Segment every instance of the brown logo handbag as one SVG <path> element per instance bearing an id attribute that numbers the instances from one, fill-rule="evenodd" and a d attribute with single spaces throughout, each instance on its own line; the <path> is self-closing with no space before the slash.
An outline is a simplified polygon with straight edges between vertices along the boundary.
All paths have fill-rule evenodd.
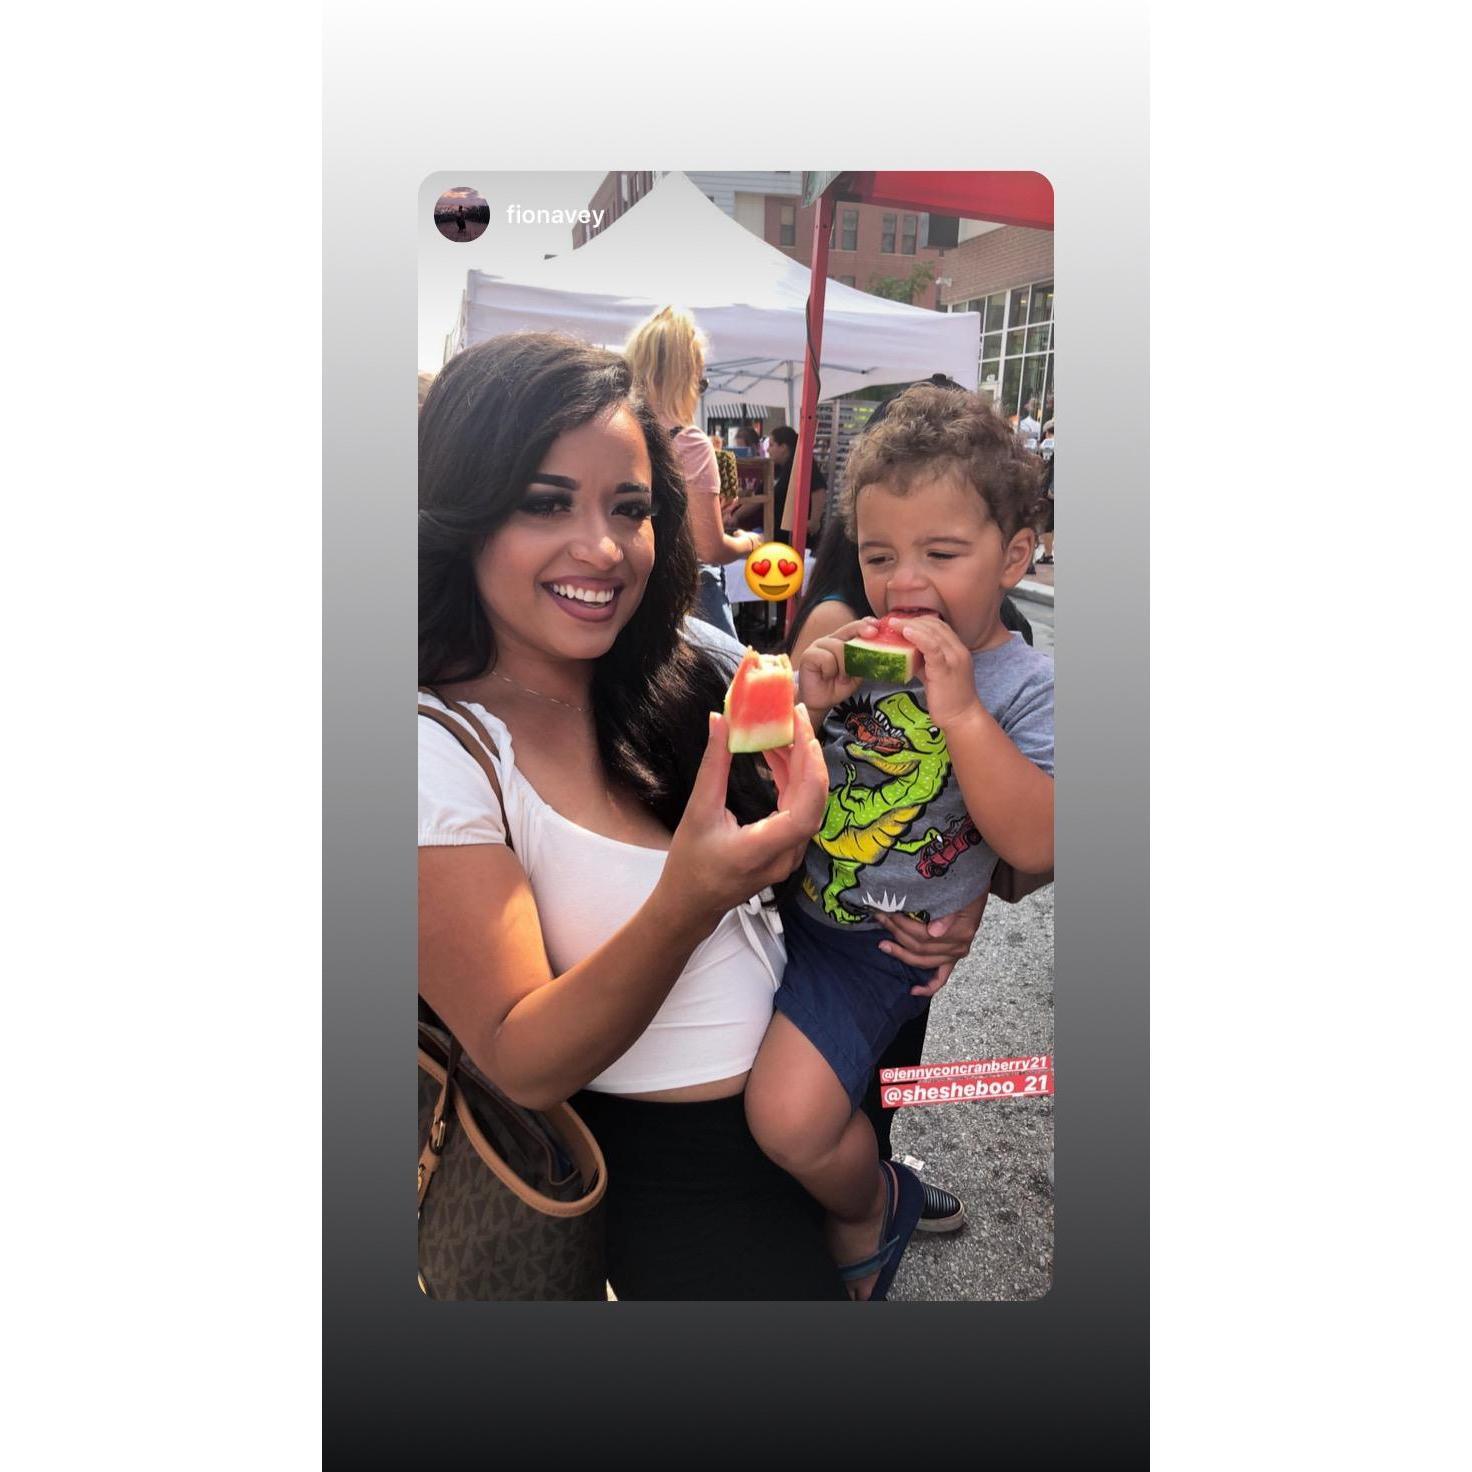
<path id="1" fill-rule="evenodd" d="M 602 1152 L 587 1125 L 567 1103 L 536 1111 L 513 1103 L 466 1057 L 460 1044 L 420 996 L 418 1032 L 418 1258 L 420 1287 L 437 1300 L 605 1300 L 604 1209 L 607 1171 Z M 483 723 L 463 703 L 443 702 L 453 714 L 421 702 L 418 713 L 447 728 L 483 769 L 504 815 L 505 807 L 491 757 L 497 750 Z"/>

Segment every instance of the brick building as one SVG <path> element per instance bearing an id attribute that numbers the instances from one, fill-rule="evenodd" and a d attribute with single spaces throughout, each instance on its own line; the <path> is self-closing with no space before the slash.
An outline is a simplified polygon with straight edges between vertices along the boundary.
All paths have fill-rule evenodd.
<path id="1" fill-rule="evenodd" d="M 945 253 L 942 269 L 942 310 L 976 312 L 983 316 L 979 384 L 993 395 L 1004 412 L 1011 414 L 1030 399 L 1037 399 L 1045 419 L 1052 417 L 1054 355 L 1053 322 L 1054 283 L 1053 232 L 1012 227 L 982 226 Z M 963 221 L 961 235 L 968 236 L 968 225 Z"/>
<path id="2" fill-rule="evenodd" d="M 915 305 L 943 311 L 974 311 L 983 317 L 978 381 L 1009 414 L 1034 397 L 1046 408 L 1053 396 L 1053 232 L 1002 226 L 875 205 L 836 204 L 827 275 L 847 285 L 868 291 L 880 279 L 906 279 L 923 261 L 931 264 L 934 279 L 911 298 Z M 814 207 L 801 205 L 801 171 L 691 172 L 686 176 L 716 205 L 750 231 L 803 264 L 810 265 Z M 629 171 L 608 173 L 588 203 L 591 210 L 604 210 L 603 230 L 653 188 L 660 172 Z M 592 225 L 574 227 L 574 249 L 598 233 Z"/>
<path id="3" fill-rule="evenodd" d="M 949 218 L 867 205 L 839 205 L 835 217 L 828 275 L 844 284 L 868 291 L 878 279 L 906 279 L 920 262 L 930 261 L 934 278 L 945 274 L 940 268 L 941 243 L 956 244 L 960 222 Z M 805 265 L 810 265 L 815 206 L 805 207 L 800 203 L 802 171 L 690 172 L 686 176 L 726 213 L 764 240 Z M 603 230 L 650 190 L 660 174 L 646 171 L 608 174 L 588 204 L 590 210 L 604 210 Z M 941 310 L 940 290 L 933 280 L 911 298 L 914 305 Z M 574 227 L 573 244 L 575 249 L 598 232 L 592 224 Z"/>
<path id="4" fill-rule="evenodd" d="M 601 227 L 579 223 L 572 228 L 572 243 L 574 250 L 609 226 L 649 191 L 658 175 L 649 171 L 610 172 L 601 182 L 587 206 L 592 211 L 603 211 Z"/>

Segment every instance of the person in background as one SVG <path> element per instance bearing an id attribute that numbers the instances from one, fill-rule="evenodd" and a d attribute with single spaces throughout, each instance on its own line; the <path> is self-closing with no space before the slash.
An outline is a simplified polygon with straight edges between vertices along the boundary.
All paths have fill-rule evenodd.
<path id="1" fill-rule="evenodd" d="M 722 520 L 719 472 L 710 440 L 693 422 L 705 382 L 705 341 L 693 317 L 681 308 L 666 305 L 639 325 L 629 337 L 624 351 L 641 394 L 671 438 L 688 494 L 686 515 L 700 564 L 694 615 L 735 638 L 735 626 L 721 571 L 725 564 L 746 558 L 764 540 L 758 532 L 727 532 Z"/>
<path id="2" fill-rule="evenodd" d="M 1045 510 L 1040 537 L 1043 549 L 1037 560 L 1039 564 L 1050 565 L 1054 563 L 1053 547 L 1054 543 L 1054 458 L 1050 452 L 1046 459 L 1044 472 L 1040 488 L 1045 504 Z"/>
<path id="3" fill-rule="evenodd" d="M 1042 437 L 1037 450 L 1044 460 L 1051 459 L 1054 451 L 1054 423 L 1050 421 L 1043 426 Z"/>
<path id="4" fill-rule="evenodd" d="M 790 538 L 792 530 L 792 511 L 787 492 L 799 441 L 797 432 L 785 424 L 773 430 L 771 437 L 771 457 L 776 468 L 774 487 L 775 503 L 778 509 L 778 527 Z M 827 480 L 815 460 L 811 467 L 807 530 L 807 543 L 812 546 L 817 542 L 822 525 L 827 493 Z"/>
<path id="5" fill-rule="evenodd" d="M 733 453 L 742 458 L 749 458 L 757 456 L 759 452 L 759 437 L 753 427 L 748 424 L 744 424 L 737 428 L 734 438 L 734 444 Z"/>
<path id="6" fill-rule="evenodd" d="M 1029 400 L 1025 406 L 1022 416 L 1016 425 L 1016 434 L 1025 449 L 1036 452 L 1038 446 L 1041 427 L 1035 416 L 1035 401 Z"/>
<path id="7" fill-rule="evenodd" d="M 709 436 L 712 448 L 717 454 L 721 453 L 725 448 L 722 436 L 718 433 L 714 433 Z"/>

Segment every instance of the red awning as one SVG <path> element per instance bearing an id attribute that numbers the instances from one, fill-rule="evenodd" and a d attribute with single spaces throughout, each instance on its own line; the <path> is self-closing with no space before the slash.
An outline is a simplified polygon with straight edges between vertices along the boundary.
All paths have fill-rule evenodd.
<path id="1" fill-rule="evenodd" d="M 839 175 L 835 192 L 837 199 L 925 211 L 1027 228 L 1052 230 L 1054 226 L 1053 187 L 1046 177 L 1033 171 L 858 171 Z"/>

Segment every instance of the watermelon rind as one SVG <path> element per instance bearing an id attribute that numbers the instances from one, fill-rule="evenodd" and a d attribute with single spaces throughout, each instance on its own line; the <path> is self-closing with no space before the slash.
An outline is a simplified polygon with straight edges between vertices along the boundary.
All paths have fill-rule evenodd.
<path id="1" fill-rule="evenodd" d="M 918 651 L 912 646 L 903 648 L 890 643 L 882 643 L 855 638 L 844 644 L 844 666 L 846 675 L 877 683 L 905 684 L 914 680 L 918 666 Z"/>
<path id="2" fill-rule="evenodd" d="M 794 738 L 794 722 L 790 719 L 784 723 L 771 723 L 742 730 L 739 734 L 733 730 L 728 741 L 728 749 L 733 754 L 758 753 L 784 746 L 791 746 Z"/>

